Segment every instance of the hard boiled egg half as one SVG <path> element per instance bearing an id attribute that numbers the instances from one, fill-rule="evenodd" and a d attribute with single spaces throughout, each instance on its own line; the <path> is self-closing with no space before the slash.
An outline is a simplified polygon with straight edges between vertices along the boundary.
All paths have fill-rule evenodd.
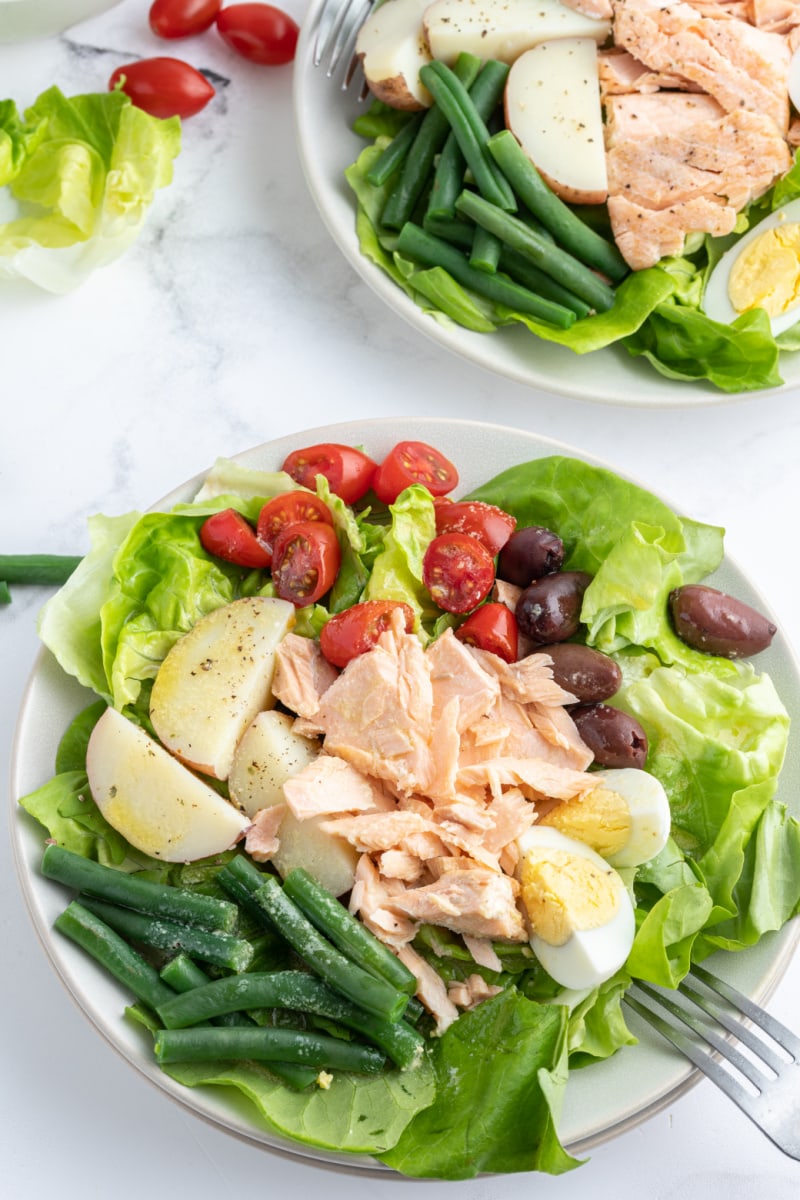
<path id="1" fill-rule="evenodd" d="M 583 796 L 561 802 L 540 818 L 538 825 L 551 827 L 586 844 L 614 867 L 634 867 L 651 860 L 666 844 L 671 829 L 671 812 L 664 788 L 656 777 L 644 770 L 635 768 L 618 768 L 592 772 L 598 786 Z"/>
<path id="2" fill-rule="evenodd" d="M 776 336 L 800 321 L 800 198 L 785 205 L 764 219 L 725 252 L 709 276 L 702 303 L 703 310 L 710 319 L 722 323 L 731 323 L 744 312 L 754 308 L 763 308 L 769 317 L 772 333 Z"/>
<path id="3" fill-rule="evenodd" d="M 528 926 L 530 945 L 541 964 L 556 982 L 569 989 L 580 990 L 596 987 L 615 973 L 626 961 L 634 939 L 635 923 L 632 901 L 620 874 L 589 847 L 551 827 L 533 825 L 518 841 L 520 856 L 517 872 L 521 899 Z"/>

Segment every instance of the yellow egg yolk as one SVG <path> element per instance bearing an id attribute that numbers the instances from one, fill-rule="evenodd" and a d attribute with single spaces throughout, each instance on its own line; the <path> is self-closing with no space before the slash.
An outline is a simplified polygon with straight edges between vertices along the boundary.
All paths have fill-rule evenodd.
<path id="1" fill-rule="evenodd" d="M 539 824 L 556 828 L 563 834 L 591 847 L 602 857 L 607 858 L 621 850 L 627 843 L 630 835 L 631 825 L 630 811 L 624 797 L 617 792 L 599 785 L 586 795 L 561 802 L 540 819 Z"/>
<path id="2" fill-rule="evenodd" d="M 595 929 L 608 923 L 618 910 L 624 885 L 612 868 L 602 869 L 589 860 L 562 850 L 548 849 L 546 857 L 538 857 L 534 852 L 524 859 L 520 870 L 521 896 L 532 932 L 553 946 L 564 945 L 575 932 Z"/>
<path id="3" fill-rule="evenodd" d="M 739 313 L 755 307 L 763 308 L 771 318 L 784 313 L 800 301 L 800 223 L 788 223 L 768 230 L 752 241 L 736 259 L 730 273 L 728 293 L 733 308 Z"/>

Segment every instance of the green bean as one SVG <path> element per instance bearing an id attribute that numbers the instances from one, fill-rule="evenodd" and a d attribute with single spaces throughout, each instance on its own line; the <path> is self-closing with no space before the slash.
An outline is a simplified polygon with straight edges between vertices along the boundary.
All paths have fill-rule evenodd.
<path id="1" fill-rule="evenodd" d="M 386 1067 L 386 1057 L 375 1048 L 319 1034 L 282 1028 L 199 1027 L 179 1030 L 160 1030 L 155 1037 L 155 1056 L 160 1064 L 179 1062 L 221 1060 L 287 1061 L 321 1069 L 351 1071 L 357 1073 L 378 1074 Z"/>
<path id="2" fill-rule="evenodd" d="M 185 1028 L 207 1019 L 248 1009 L 269 1008 L 283 1008 L 326 1017 L 365 1035 L 381 1049 L 402 1069 L 419 1060 L 424 1044 L 421 1036 L 403 1021 L 386 1021 L 366 1012 L 358 1005 L 342 997 L 316 977 L 306 972 L 290 971 L 264 973 L 252 972 L 213 981 L 168 1001 L 158 1011 L 165 1028 Z"/>
<path id="3" fill-rule="evenodd" d="M 397 246 L 399 252 L 427 266 L 442 266 L 464 287 L 510 309 L 535 317 L 559 328 L 568 328 L 575 322 L 575 315 L 571 310 L 536 295 L 500 273 L 490 274 L 472 269 L 466 258 L 455 247 L 408 222 L 399 235 Z"/>
<path id="4" fill-rule="evenodd" d="M 81 901 L 84 906 L 129 940 L 167 951 L 182 950 L 203 961 L 235 971 L 244 971 L 253 959 L 254 951 L 252 945 L 247 941 L 228 934 L 210 931 L 162 918 L 140 913 L 82 895 Z"/>
<path id="5" fill-rule="evenodd" d="M 284 882 L 284 891 L 302 911 L 310 922 L 334 944 L 342 954 L 376 977 L 381 978 L 399 990 L 413 995 L 417 986 L 416 978 L 394 953 L 367 929 L 338 899 L 321 887 L 313 877 L 302 868 L 296 868 L 289 872 Z"/>
<path id="6" fill-rule="evenodd" d="M 444 144 L 450 128 L 447 117 L 438 105 L 434 104 L 425 113 L 411 147 L 406 157 L 401 176 L 383 208 L 380 220 L 382 225 L 389 229 L 399 229 L 410 217 L 428 182 L 435 158 Z M 461 54 L 453 70 L 454 77 L 469 84 L 477 76 L 481 63 L 474 55 Z"/>
<path id="7" fill-rule="evenodd" d="M 444 63 L 435 60 L 421 67 L 420 78 L 433 96 L 439 109 L 445 114 L 455 134 L 462 152 L 481 194 L 491 203 L 504 211 L 514 212 L 517 205 L 512 189 L 487 150 L 490 135 L 485 123 L 476 110 L 465 87 Z"/>
<path id="8" fill-rule="evenodd" d="M 599 311 L 608 310 L 614 304 L 614 292 L 593 271 L 560 247 L 544 239 L 526 223 L 502 211 L 475 193 L 465 190 L 456 203 L 457 211 L 493 233 L 509 246 L 528 258 L 537 266 Z"/>
<path id="9" fill-rule="evenodd" d="M 488 143 L 488 150 L 522 201 L 552 233 L 559 244 L 581 261 L 598 270 L 614 282 L 619 282 L 630 270 L 616 246 L 584 223 L 576 213 L 549 188 L 510 130 L 503 130 L 491 137 Z"/>
<path id="10" fill-rule="evenodd" d="M 477 270 L 492 273 L 497 270 L 501 256 L 502 244 L 498 238 L 478 225 L 474 230 L 473 240 L 470 251 L 469 262 L 470 266 Z"/>
<path id="11" fill-rule="evenodd" d="M 423 225 L 430 232 L 438 236 L 438 232 L 432 222 L 442 218 L 452 219 L 455 214 L 455 202 L 463 187 L 466 162 L 455 134 L 451 129 L 436 165 L 433 182 Z M 487 60 L 469 90 L 469 97 L 481 118 L 487 122 L 500 101 L 509 70 L 508 65 L 494 60 Z"/>
<path id="12" fill-rule="evenodd" d="M 403 163 L 415 138 L 425 113 L 421 111 L 413 114 L 399 130 L 377 158 L 366 174 L 367 181 L 374 186 L 382 186 Z"/>
<path id="13" fill-rule="evenodd" d="M 4 580 L 0 580 L 0 604 L 4 604 L 11 603 L 12 597 L 8 585 Z"/>
<path id="14" fill-rule="evenodd" d="M 426 214 L 423 221 L 423 228 L 427 233 L 468 251 L 471 251 L 474 239 L 475 226 L 460 218 Z"/>
<path id="15" fill-rule="evenodd" d="M 162 884 L 103 865 L 57 845 L 52 843 L 46 847 L 42 860 L 42 871 L 44 875 L 80 892 L 142 912 L 211 930 L 229 932 L 235 929 L 238 919 L 238 908 L 231 902 L 185 889 Z"/>
<path id="16" fill-rule="evenodd" d="M 499 266 L 514 280 L 533 291 L 572 310 L 578 318 L 586 317 L 592 312 L 591 306 L 559 283 L 517 252 L 507 247 L 502 247 Z"/>
<path id="17" fill-rule="evenodd" d="M 64 583 L 74 571 L 81 561 L 81 556 L 69 556 L 49 554 L 34 554 L 4 555 L 0 554 L 0 579 L 9 584 L 51 585 Z"/>
<path id="18" fill-rule="evenodd" d="M 289 944 L 330 986 L 368 1011 L 387 1020 L 399 1020 L 407 1004 L 408 995 L 369 974 L 356 964 L 351 962 L 315 929 L 274 878 L 268 877 L 256 893 L 256 898 Z"/>
<path id="19" fill-rule="evenodd" d="M 211 983 L 204 971 L 185 954 L 179 953 L 163 967 L 160 973 L 161 978 L 177 992 L 183 994 Z M 275 1061 L 270 1064 L 270 1070 L 279 1078 L 297 1091 L 302 1091 L 314 1082 L 319 1073 L 312 1068 L 305 1067 L 292 1063 Z M 228 1026 L 252 1026 L 256 1023 L 244 1012 L 236 1011 L 217 1014 L 213 1019 L 214 1024 Z M 236 980 L 240 976 L 232 976 L 226 978 Z"/>
<path id="20" fill-rule="evenodd" d="M 95 914 L 77 901 L 73 901 L 55 920 L 53 927 L 79 945 L 123 985 L 131 991 L 136 998 L 154 1009 L 173 996 L 173 992 L 161 979 L 157 971 L 121 937 Z"/>

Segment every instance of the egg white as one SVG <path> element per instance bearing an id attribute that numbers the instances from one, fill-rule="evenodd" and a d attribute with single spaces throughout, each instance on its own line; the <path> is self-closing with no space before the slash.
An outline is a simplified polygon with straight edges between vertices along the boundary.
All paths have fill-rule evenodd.
<path id="1" fill-rule="evenodd" d="M 783 206 L 765 218 L 724 253 L 712 271 L 707 282 L 701 307 L 709 318 L 720 323 L 731 324 L 740 314 L 732 305 L 728 295 L 728 284 L 731 271 L 735 262 L 748 245 L 764 233 L 781 225 L 800 222 L 800 198 Z M 800 321 L 800 300 L 785 312 L 769 318 L 773 335 L 777 335 Z M 800 93 L 800 62 L 797 68 L 797 85 Z"/>
<path id="2" fill-rule="evenodd" d="M 604 925 L 588 930 L 575 929 L 563 945 L 552 945 L 531 928 L 529 938 L 531 947 L 542 966 L 555 981 L 565 988 L 580 990 L 594 988 L 613 975 L 626 961 L 634 940 L 635 924 L 633 904 L 622 880 L 606 861 L 584 844 L 566 836 L 555 829 L 533 825 L 517 842 L 521 858 L 535 861 L 552 857 L 553 852 L 561 852 L 587 860 L 604 872 L 613 872 L 617 881 L 618 902 L 614 914 Z"/>
<path id="3" fill-rule="evenodd" d="M 647 771 L 634 768 L 617 768 L 598 771 L 594 773 L 603 786 L 621 795 L 626 802 L 631 822 L 628 838 L 624 846 L 614 853 L 607 856 L 607 861 L 616 868 L 637 866 L 652 859 L 662 850 L 668 839 L 671 827 L 671 813 L 667 796 L 659 780 Z"/>

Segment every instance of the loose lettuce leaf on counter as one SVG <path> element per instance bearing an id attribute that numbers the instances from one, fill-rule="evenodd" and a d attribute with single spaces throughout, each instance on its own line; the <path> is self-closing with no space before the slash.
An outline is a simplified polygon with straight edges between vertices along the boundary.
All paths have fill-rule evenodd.
<path id="1" fill-rule="evenodd" d="M 0 185 L 9 187 L 4 208 L 12 208 L 15 215 L 0 226 L 0 277 L 24 278 L 51 292 L 66 292 L 82 283 L 91 271 L 117 258 L 137 238 L 157 191 L 172 181 L 173 161 L 180 149 L 180 120 L 158 120 L 136 107 L 121 90 L 66 98 L 56 86 L 41 94 L 21 119 L 12 101 L 0 102 Z"/>

